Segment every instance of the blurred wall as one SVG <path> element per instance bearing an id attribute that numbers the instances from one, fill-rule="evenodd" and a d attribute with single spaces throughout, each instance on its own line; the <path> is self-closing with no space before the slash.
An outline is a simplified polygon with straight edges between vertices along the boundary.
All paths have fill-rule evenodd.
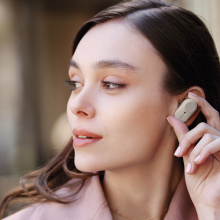
<path id="1" fill-rule="evenodd" d="M 68 66 L 71 55 L 71 45 L 74 34 L 83 22 L 101 10 L 119 1 L 105 0 L 23 0 L 0 0 L 0 197 L 9 189 L 16 184 L 20 176 L 45 164 L 57 151 L 57 148 L 64 145 L 70 135 L 68 124 L 65 113 L 66 109 L 66 104 L 70 93 L 68 88 L 64 87 L 64 82 L 68 77 Z M 174 2 L 178 5 L 193 11 L 203 19 L 208 26 L 220 52 L 220 29 L 218 23 L 220 17 L 218 11 L 220 8 L 220 0 L 184 0 L 180 1 L 170 0 L 166 2 Z"/>
<path id="2" fill-rule="evenodd" d="M 213 37 L 217 48 L 219 54 L 220 52 L 220 27 L 219 23 L 220 19 L 220 12 L 219 14 L 220 6 L 220 1 L 218 0 L 183 0 L 182 3 L 183 7 L 187 9 L 192 11 L 200 17 L 207 26 Z"/>
<path id="3" fill-rule="evenodd" d="M 4 190 L 12 186 L 12 181 L 8 182 L 7 176 L 11 175 L 13 167 L 12 163 L 14 156 L 16 146 L 16 142 L 15 138 L 17 131 L 17 127 L 16 125 L 18 120 L 19 114 L 18 110 L 19 108 L 21 89 L 21 82 L 19 69 L 18 55 L 16 52 L 16 35 L 14 27 L 14 22 L 11 1 L 0 1 L 0 196 L 3 194 Z M 11 176 L 10 180 L 15 179 L 14 176 Z"/>
<path id="4" fill-rule="evenodd" d="M 0 0 L 0 84 L 0 148 L 0 198 L 5 191 L 17 183 L 20 176 L 45 164 L 57 151 L 54 146 L 63 146 L 68 138 L 70 134 L 68 130 L 68 123 L 65 116 L 66 106 L 67 101 L 70 94 L 69 88 L 65 87 L 64 82 L 68 77 L 69 61 L 71 57 L 71 47 L 73 38 L 76 31 L 82 23 L 102 9 L 107 7 L 118 1 L 106 0 L 93 0 L 91 5 L 91 1 L 79 0 L 64 0 L 60 1 L 42 0 Z"/>

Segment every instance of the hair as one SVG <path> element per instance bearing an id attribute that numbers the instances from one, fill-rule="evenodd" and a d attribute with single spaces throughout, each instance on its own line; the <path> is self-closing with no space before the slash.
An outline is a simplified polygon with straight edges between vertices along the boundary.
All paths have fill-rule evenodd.
<path id="1" fill-rule="evenodd" d="M 199 86 L 204 90 L 207 101 L 220 113 L 220 66 L 219 59 L 213 39 L 203 21 L 193 13 L 183 8 L 156 0 L 133 0 L 119 3 L 100 12 L 84 24 L 79 30 L 73 42 L 72 51 L 73 55 L 80 41 L 87 32 L 93 27 L 99 24 L 115 19 L 123 18 L 135 30 L 147 38 L 155 48 L 167 67 L 167 72 L 163 81 L 163 88 L 166 93 L 170 95 L 176 95 L 182 93 L 192 86 Z M 87 178 L 96 175 L 103 176 L 104 171 L 96 173 L 81 172 L 75 167 L 74 160 L 74 150 L 71 139 L 61 152 L 56 156 L 44 167 L 21 177 L 19 186 L 5 196 L 0 204 L 0 216 L 14 204 L 27 204 L 39 202 L 44 200 L 62 203 L 66 203 L 70 202 L 67 197 L 59 197 L 55 196 L 54 192 L 59 189 L 64 187 L 69 180 L 75 178 L 80 186 L 79 190 L 73 193 L 76 195 L 83 186 Z M 201 111 L 189 128 L 190 130 L 202 122 L 207 122 L 205 117 Z"/>

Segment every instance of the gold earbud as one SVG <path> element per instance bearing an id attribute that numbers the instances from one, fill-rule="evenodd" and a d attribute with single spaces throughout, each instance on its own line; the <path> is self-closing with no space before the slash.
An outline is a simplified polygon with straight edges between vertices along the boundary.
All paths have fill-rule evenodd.
<path id="1" fill-rule="evenodd" d="M 197 103 L 192 99 L 185 99 L 179 106 L 178 104 L 178 109 L 176 111 L 174 115 L 176 119 L 177 119 L 183 122 L 187 121 L 196 110 L 197 108 Z"/>

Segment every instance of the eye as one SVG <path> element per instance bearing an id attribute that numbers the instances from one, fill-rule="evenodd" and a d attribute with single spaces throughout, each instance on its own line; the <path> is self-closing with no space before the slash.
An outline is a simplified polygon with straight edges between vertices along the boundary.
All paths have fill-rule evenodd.
<path id="1" fill-rule="evenodd" d="M 65 83 L 65 85 L 71 87 L 70 91 L 71 90 L 72 91 L 82 86 L 82 83 L 81 83 L 77 81 L 66 80 Z"/>
<path id="2" fill-rule="evenodd" d="M 106 81 L 102 81 L 101 83 L 103 84 L 103 88 L 107 90 L 111 90 L 120 89 L 126 86 L 125 84 L 119 84 Z M 76 89 L 81 87 L 82 85 L 83 84 L 77 81 L 67 80 L 65 82 L 66 86 L 72 87 L 71 88 L 70 90 L 72 91 Z"/>
<path id="3" fill-rule="evenodd" d="M 118 84 L 106 81 L 102 81 L 102 82 L 104 89 L 111 90 L 118 89 L 122 88 L 126 86 L 125 84 Z"/>

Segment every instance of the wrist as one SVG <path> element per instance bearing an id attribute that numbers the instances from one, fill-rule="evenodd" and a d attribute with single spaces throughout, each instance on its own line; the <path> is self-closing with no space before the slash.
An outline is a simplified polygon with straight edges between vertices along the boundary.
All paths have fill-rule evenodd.
<path id="1" fill-rule="evenodd" d="M 202 206 L 198 207 L 200 208 L 196 208 L 197 213 L 198 217 L 199 220 L 219 220 L 220 218 L 220 207 L 218 208 L 212 207 Z"/>

